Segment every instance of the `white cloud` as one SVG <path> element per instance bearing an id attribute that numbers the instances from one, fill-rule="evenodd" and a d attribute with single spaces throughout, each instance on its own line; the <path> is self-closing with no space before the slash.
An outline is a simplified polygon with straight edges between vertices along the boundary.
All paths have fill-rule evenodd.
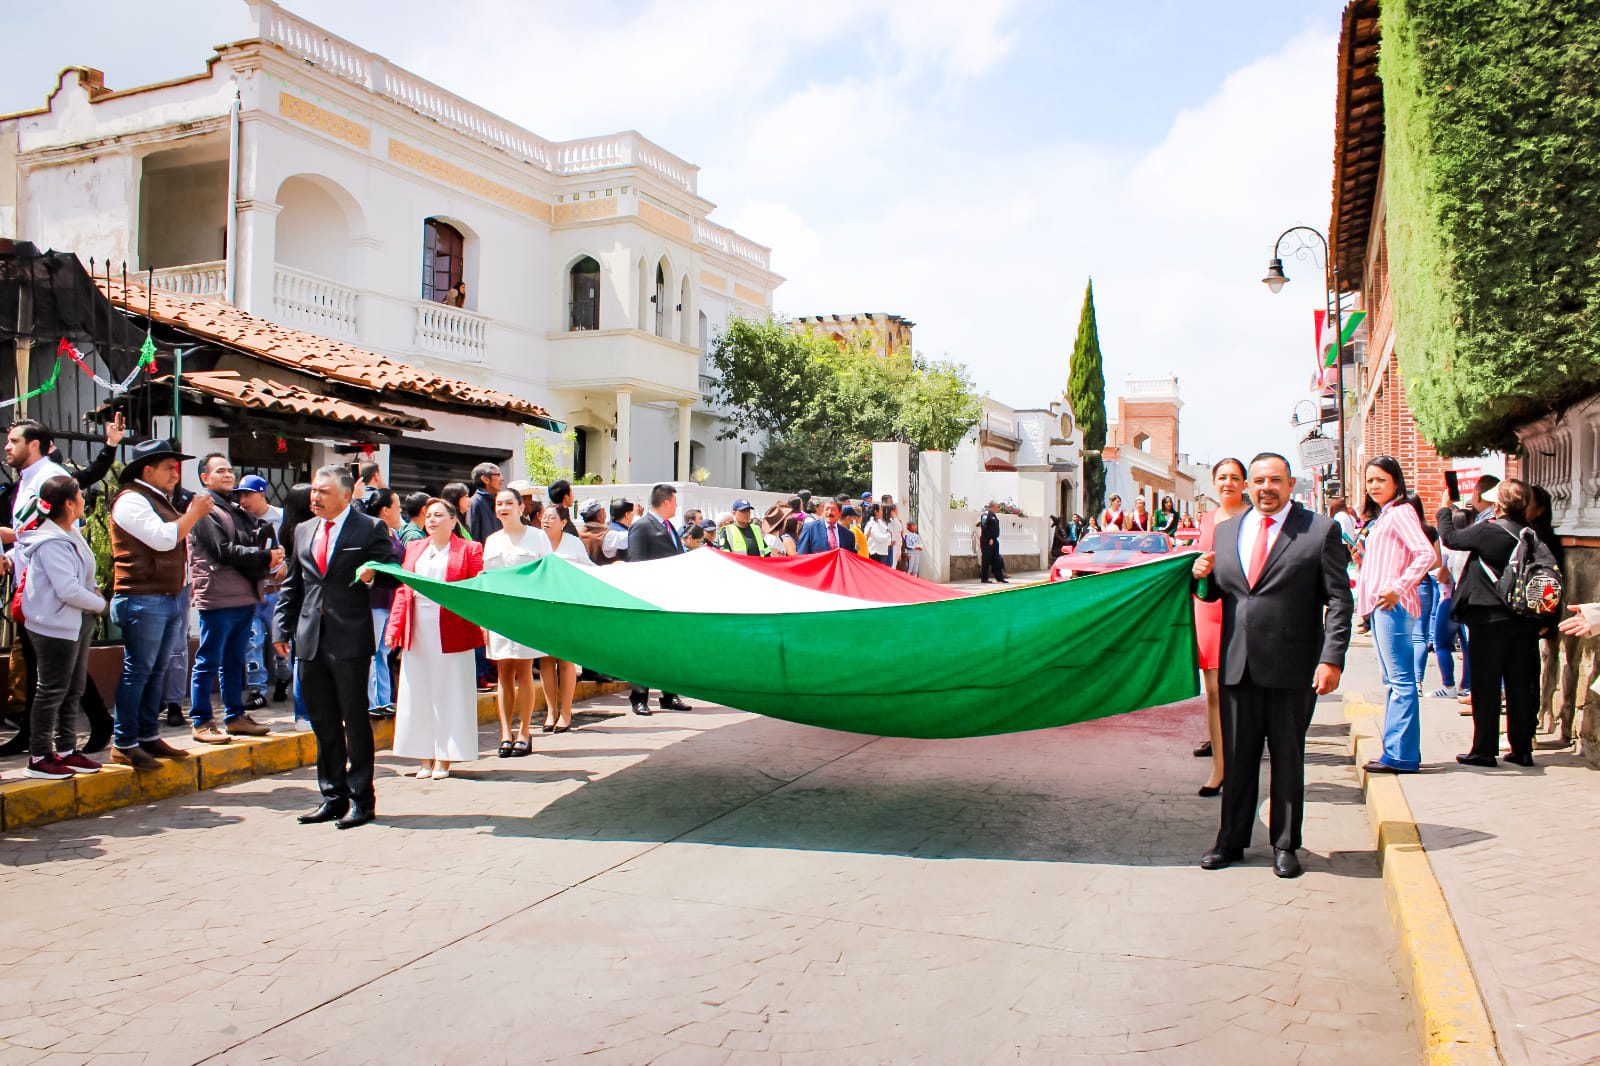
<path id="1" fill-rule="evenodd" d="M 897 312 L 917 320 L 918 348 L 968 362 L 982 387 L 1018 406 L 1042 404 L 1061 392 L 1086 278 L 1093 275 L 1109 393 L 1129 374 L 1179 373 L 1185 398 L 1184 447 L 1200 456 L 1293 446 L 1288 410 L 1304 393 L 1310 367 L 1309 309 L 1321 300 L 1309 276 L 1274 300 L 1259 282 L 1274 236 L 1295 221 L 1327 225 L 1334 41 L 1308 34 L 1228 76 L 1209 100 L 1178 115 L 1160 142 L 1137 154 L 1050 140 L 1008 152 L 976 151 L 937 135 L 938 119 L 903 95 L 868 102 L 858 82 L 806 88 L 756 122 L 757 136 L 772 138 L 795 114 L 838 114 L 842 130 L 854 131 L 874 116 L 903 112 L 910 117 L 876 138 L 858 138 L 850 169 L 841 174 L 836 142 L 817 131 L 797 142 L 819 152 L 786 160 L 782 181 L 753 149 L 723 182 L 736 189 L 782 188 L 790 206 L 763 198 L 725 204 L 723 219 L 774 248 L 774 267 L 791 279 L 779 292 L 778 307 L 794 313 L 870 310 Z M 896 82 L 872 83 L 875 92 L 898 93 Z"/>

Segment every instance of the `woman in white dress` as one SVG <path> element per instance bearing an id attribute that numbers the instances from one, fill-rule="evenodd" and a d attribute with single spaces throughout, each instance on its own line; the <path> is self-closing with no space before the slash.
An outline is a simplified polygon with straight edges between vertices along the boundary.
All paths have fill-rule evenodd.
<path id="1" fill-rule="evenodd" d="M 388 632 L 388 645 L 402 650 L 393 750 L 396 755 L 420 760 L 416 778 L 447 779 L 452 763 L 477 759 L 477 704 L 474 651 L 483 645 L 482 630 L 402 584 L 391 608 Z M 436 580 L 457 581 L 472 577 L 483 571 L 483 546 L 454 535 L 459 516 L 453 507 L 442 499 L 431 499 L 421 513 L 427 537 L 408 544 L 404 569 Z"/>
<path id="2" fill-rule="evenodd" d="M 499 758 L 522 757 L 531 754 L 531 719 L 534 708 L 536 685 L 533 675 L 533 663 L 542 653 L 493 632 L 487 632 L 488 656 L 497 666 L 498 708 L 501 731 Z M 488 571 L 523 566 L 548 552 L 548 540 L 540 529 L 523 523 L 523 502 L 518 492 L 506 487 L 495 496 L 495 511 L 502 528 L 488 537 L 484 545 L 484 569 Z M 513 738 L 512 720 L 514 716 L 520 724 Z"/>
<path id="3" fill-rule="evenodd" d="M 572 707 L 578 672 L 577 664 L 542 654 L 539 666 L 541 683 L 546 697 L 545 731 L 565 732 L 571 729 Z M 560 556 L 576 565 L 587 566 L 594 565 L 579 537 L 565 531 L 563 522 L 558 509 L 552 506 L 543 511 L 541 522 L 546 551 Z"/>

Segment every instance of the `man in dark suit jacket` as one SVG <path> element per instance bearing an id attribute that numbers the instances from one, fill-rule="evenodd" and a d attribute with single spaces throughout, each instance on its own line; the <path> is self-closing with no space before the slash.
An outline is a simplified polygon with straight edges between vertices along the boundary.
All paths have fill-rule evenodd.
<path id="1" fill-rule="evenodd" d="M 1204 581 L 1199 593 L 1206 601 L 1222 600 L 1221 711 L 1225 764 L 1220 830 L 1214 847 L 1204 855 L 1199 865 L 1213 871 L 1240 860 L 1250 843 L 1258 802 L 1260 756 L 1264 740 L 1271 756 L 1269 831 L 1277 876 L 1296 877 L 1303 871 L 1295 851 L 1300 847 L 1304 797 L 1304 742 L 1318 697 L 1337 689 L 1350 637 L 1353 607 L 1347 572 L 1349 557 L 1337 523 L 1289 501 L 1293 482 L 1288 461 L 1275 453 L 1262 453 L 1251 462 L 1250 487 L 1256 509 L 1216 527 L 1213 551 L 1198 557 L 1192 573 Z"/>
<path id="2" fill-rule="evenodd" d="M 676 488 L 669 484 L 655 484 L 651 492 L 649 513 L 633 522 L 630 528 L 627 550 L 627 562 L 639 562 L 671 557 L 684 552 L 681 536 L 671 523 L 677 512 Z M 649 689 L 635 685 L 630 692 L 630 703 L 633 713 L 643 716 L 651 716 L 648 704 Z M 661 709 L 687 711 L 693 708 L 677 695 L 662 691 L 660 703 Z"/>
<path id="3" fill-rule="evenodd" d="M 276 650 L 287 657 L 291 636 L 299 666 L 299 678 L 318 747 L 318 776 L 323 802 L 315 811 L 298 817 L 302 824 L 336 821 L 341 830 L 368 823 L 376 815 L 373 780 L 374 745 L 367 698 L 369 669 L 375 650 L 370 593 L 371 571 L 360 571 L 365 564 L 396 561 L 386 525 L 350 506 L 355 479 L 346 467 L 328 466 L 317 471 L 310 488 L 312 517 L 298 526 L 276 612 Z"/>
<path id="4" fill-rule="evenodd" d="M 980 576 L 982 583 L 988 583 L 992 578 L 1001 583 L 1008 583 L 1005 573 L 1004 562 L 1000 547 L 1001 524 L 997 515 L 995 503 L 991 500 L 986 505 L 978 520 L 980 563 Z"/>
<path id="5" fill-rule="evenodd" d="M 823 504 L 823 518 L 819 521 L 809 521 L 804 524 L 797 539 L 797 550 L 799 554 L 816 554 L 839 548 L 854 552 L 856 548 L 854 532 L 840 524 L 840 505 L 835 501 L 828 501 Z"/>

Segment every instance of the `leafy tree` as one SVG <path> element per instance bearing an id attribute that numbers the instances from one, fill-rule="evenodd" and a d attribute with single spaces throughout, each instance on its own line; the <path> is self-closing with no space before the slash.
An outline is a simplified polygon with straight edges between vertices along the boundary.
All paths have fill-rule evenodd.
<path id="1" fill-rule="evenodd" d="M 1104 505 L 1105 475 L 1103 460 L 1099 454 L 1105 446 L 1107 429 L 1103 367 L 1098 337 L 1091 278 L 1087 286 L 1069 371 L 1068 399 L 1074 418 L 1082 433 L 1084 451 L 1097 454 L 1083 456 L 1084 507 L 1091 513 L 1099 511 Z"/>
<path id="2" fill-rule="evenodd" d="M 574 476 L 571 467 L 562 464 L 572 458 L 576 438 L 576 430 L 569 430 L 560 436 L 560 444 L 553 446 L 547 440 L 548 434 L 524 426 L 524 476 L 533 483 L 539 485 L 548 485 L 557 480 L 571 480 Z"/>
<path id="3" fill-rule="evenodd" d="M 928 361 L 906 350 L 879 354 L 868 337 L 860 336 L 842 346 L 827 338 L 792 331 L 781 322 L 733 319 L 707 357 L 719 376 L 712 401 L 726 411 L 725 438 L 763 433 L 768 437 L 754 471 L 763 484 L 831 493 L 856 490 L 871 481 L 871 442 L 903 439 L 922 449 L 952 450 L 977 420 L 981 409 L 966 368 L 956 363 Z"/>

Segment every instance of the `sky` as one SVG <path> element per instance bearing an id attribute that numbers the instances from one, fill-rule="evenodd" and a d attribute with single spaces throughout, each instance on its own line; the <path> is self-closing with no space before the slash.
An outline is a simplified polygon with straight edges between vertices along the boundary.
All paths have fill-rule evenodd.
<path id="1" fill-rule="evenodd" d="M 773 249 L 779 315 L 888 312 L 916 321 L 915 345 L 924 355 L 966 363 L 980 390 L 1013 407 L 1041 407 L 1062 395 L 1085 286 L 1092 276 L 1110 411 L 1126 377 L 1177 374 L 1184 403 L 1180 446 L 1200 460 L 1294 448 L 1291 409 L 1309 394 L 1320 263 L 1286 260 L 1292 283 L 1274 297 L 1260 281 L 1276 235 L 1297 223 L 1325 229 L 1329 220 L 1337 31 L 1342 1 L 1196 3 L 1187 0 L 809 0 L 802 4 L 764 0 L 462 0 L 447 6 L 410 0 L 291 0 L 288 9 L 548 138 L 559 140 L 634 129 L 700 168 L 700 193 L 718 205 L 711 218 Z M 110 0 L 65 0 L 46 6 L 2 0 L 11 49 L 0 73 L 0 113 L 40 104 L 64 65 L 98 66 L 115 89 L 199 71 L 214 45 L 247 35 L 243 0 L 171 0 L 143 9 Z"/>

